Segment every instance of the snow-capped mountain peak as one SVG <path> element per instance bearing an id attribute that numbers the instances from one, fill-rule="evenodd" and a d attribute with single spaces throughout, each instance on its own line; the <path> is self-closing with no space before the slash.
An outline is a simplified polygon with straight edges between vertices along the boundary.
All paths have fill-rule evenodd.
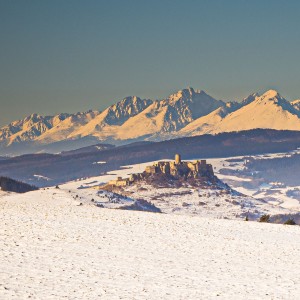
<path id="1" fill-rule="evenodd" d="M 271 99 L 276 98 L 282 98 L 280 94 L 279 95 L 278 91 L 271 89 L 267 91 L 260 97 L 263 98 Z"/>
<path id="2" fill-rule="evenodd" d="M 89 122 L 72 133 L 69 137 L 74 139 L 88 136 L 92 136 L 97 138 L 101 140 L 106 139 L 110 137 L 114 137 L 117 133 L 120 126 L 125 123 L 128 119 L 132 118 L 143 111 L 154 102 L 149 99 L 142 99 L 138 97 L 134 96 L 129 96 L 114 104 L 110 106 L 97 116 Z"/>
<path id="3" fill-rule="evenodd" d="M 258 97 L 256 97 L 255 101 L 258 103 L 263 103 L 264 105 L 268 103 L 269 102 L 271 102 L 278 105 L 285 106 L 290 106 L 290 102 L 288 101 L 279 94 L 278 91 L 274 90 L 269 90 L 265 92 L 265 93 Z"/>
<path id="4" fill-rule="evenodd" d="M 180 135 L 197 135 L 207 133 L 215 133 L 235 131 L 248 130 L 258 128 L 270 128 L 280 130 L 300 130 L 300 113 L 290 102 L 285 99 L 275 90 L 269 90 L 260 96 L 257 94 L 253 94 L 243 100 L 240 107 L 226 104 L 225 106 L 216 110 L 208 115 L 193 121 L 180 131 Z"/>
<path id="5" fill-rule="evenodd" d="M 125 122 L 128 118 L 133 116 L 145 109 L 146 107 L 150 105 L 153 101 L 149 99 L 142 99 L 136 96 L 128 96 L 119 102 L 111 106 L 107 109 L 107 113 L 105 117 L 105 122 L 110 125 L 119 125 Z"/>
<path id="6" fill-rule="evenodd" d="M 300 117 L 299 111 L 294 107 L 292 103 L 288 101 L 284 98 L 275 90 L 269 90 L 255 100 L 256 105 L 264 105 L 269 108 L 269 111 L 271 111 L 273 107 L 277 107 L 277 111 L 282 110 L 282 112 L 287 113 L 287 112 L 296 116 Z"/>
<path id="7" fill-rule="evenodd" d="M 194 90 L 192 87 L 188 87 L 188 88 L 180 90 L 175 93 L 171 94 L 167 99 L 170 104 L 174 104 L 176 101 L 181 100 L 187 100 L 195 98 L 196 99 L 201 99 L 201 97 L 210 97 L 202 90 L 198 89 Z"/>
<path id="8" fill-rule="evenodd" d="M 142 99 L 136 96 L 128 96 L 116 103 L 111 105 L 101 112 L 97 111 L 90 111 L 85 113 L 69 114 L 60 114 L 53 116 L 42 116 L 36 113 L 32 114 L 21 120 L 15 121 L 0 129 L 0 149 L 5 153 L 10 153 L 5 150 L 12 146 L 16 149 L 24 149 L 30 144 L 31 149 L 49 149 L 45 146 L 53 144 L 80 145 L 88 140 L 90 145 L 99 141 L 114 143 L 126 143 L 130 140 L 161 140 L 173 137 L 196 135 L 207 133 L 213 134 L 223 132 L 247 130 L 258 128 L 265 128 L 281 130 L 300 130 L 300 99 L 290 102 L 285 99 L 275 90 L 269 90 L 261 95 L 254 93 L 245 98 L 240 102 L 226 102 L 215 99 L 202 90 L 198 90 L 190 87 L 178 91 L 161 100 Z"/>

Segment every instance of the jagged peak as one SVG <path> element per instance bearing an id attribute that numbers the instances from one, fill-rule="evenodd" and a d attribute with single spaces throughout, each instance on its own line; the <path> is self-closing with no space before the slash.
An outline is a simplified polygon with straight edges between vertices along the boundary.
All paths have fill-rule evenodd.
<path id="1" fill-rule="evenodd" d="M 37 113 L 32 113 L 32 114 L 28 116 L 23 119 L 19 120 L 19 121 L 24 123 L 32 121 L 32 122 L 36 122 L 41 120 L 45 118 L 45 117 L 42 116 Z"/>
<path id="2" fill-rule="evenodd" d="M 244 102 L 250 99 L 255 99 L 256 97 L 260 97 L 259 93 L 255 92 L 256 93 L 253 93 L 248 96 L 244 98 L 243 98 L 242 102 Z"/>
<path id="3" fill-rule="evenodd" d="M 256 99 L 260 97 L 260 95 L 256 92 L 254 93 L 253 93 L 246 97 L 241 101 L 241 105 L 244 106 L 249 104 L 255 100 Z"/>
<path id="4" fill-rule="evenodd" d="M 139 98 L 141 97 L 135 96 L 128 96 L 124 98 L 122 98 L 124 99 L 120 101 L 122 102 L 129 101 L 136 102 L 143 99 Z"/>
<path id="5" fill-rule="evenodd" d="M 197 89 L 195 91 L 195 89 L 191 87 L 186 87 L 188 88 L 182 89 L 170 95 L 167 99 L 172 102 L 174 102 L 181 99 L 189 99 L 195 96 L 196 95 L 204 95 L 208 96 L 203 90 Z"/>
<path id="6" fill-rule="evenodd" d="M 300 99 L 297 99 L 290 102 L 294 105 L 300 104 Z"/>
<path id="7" fill-rule="evenodd" d="M 260 97 L 265 98 L 271 99 L 276 98 L 282 98 L 278 91 L 271 89 L 267 91 Z"/>
<path id="8" fill-rule="evenodd" d="M 118 107 L 122 107 L 127 106 L 132 104 L 135 105 L 140 103 L 144 103 L 148 104 L 153 102 L 152 100 L 148 99 L 141 99 L 140 97 L 136 96 L 128 96 L 124 98 L 123 99 L 116 103 L 111 105 L 111 106 L 107 108 L 110 109 L 114 110 L 118 108 Z"/>
<path id="9" fill-rule="evenodd" d="M 279 105 L 289 110 L 293 109 L 293 108 L 292 104 L 280 95 L 278 91 L 272 89 L 267 91 L 259 97 L 256 98 L 255 101 L 256 104 L 264 104 L 264 105 L 268 103 L 271 104 Z"/>
<path id="10" fill-rule="evenodd" d="M 30 115 L 25 118 L 27 119 L 34 119 L 40 117 L 42 117 L 37 113 L 34 113 L 30 114 Z"/>
<path id="11" fill-rule="evenodd" d="M 295 100 L 291 101 L 291 105 L 298 111 L 300 111 L 300 99 Z"/>
<path id="12" fill-rule="evenodd" d="M 278 91 L 272 89 L 267 91 L 259 97 L 253 102 L 256 105 L 262 106 L 263 105 L 268 105 L 269 107 L 274 106 L 280 107 L 284 110 L 298 117 L 300 117 L 299 110 L 299 109 L 296 104 L 292 104 L 292 103 L 281 96 Z"/>
<path id="13" fill-rule="evenodd" d="M 141 99 L 140 97 L 134 96 L 129 96 L 124 98 L 120 101 L 108 107 L 106 111 L 109 113 L 114 112 L 114 113 L 118 112 L 122 115 L 123 113 L 128 114 L 132 114 L 133 115 L 139 112 L 147 107 L 151 104 L 153 103 L 153 101 L 148 99 Z"/>

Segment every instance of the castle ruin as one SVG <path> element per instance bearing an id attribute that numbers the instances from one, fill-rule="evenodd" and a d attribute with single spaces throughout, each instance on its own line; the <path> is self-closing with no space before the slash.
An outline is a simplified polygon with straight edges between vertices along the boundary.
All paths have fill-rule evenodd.
<path id="1" fill-rule="evenodd" d="M 159 174 L 161 173 L 166 175 L 170 175 L 176 178 L 180 177 L 191 178 L 198 178 L 205 177 L 212 178 L 214 175 L 213 169 L 211 164 L 207 164 L 206 160 L 188 161 L 182 161 L 180 154 L 175 154 L 175 161 L 161 161 L 157 162 L 152 166 L 147 166 L 145 172 L 148 174 Z"/>
<path id="2" fill-rule="evenodd" d="M 175 154 L 175 161 L 162 161 L 156 162 L 151 166 L 147 166 L 144 172 L 136 174 L 131 174 L 129 178 L 125 178 L 119 177 L 115 180 L 111 180 L 108 185 L 115 186 L 126 186 L 131 184 L 136 181 L 144 179 L 150 176 L 160 175 L 164 175 L 171 178 L 178 179 L 186 179 L 191 178 L 200 179 L 202 178 L 213 179 L 214 175 L 213 168 L 211 164 L 207 164 L 206 160 L 186 161 L 182 161 L 180 154 Z"/>

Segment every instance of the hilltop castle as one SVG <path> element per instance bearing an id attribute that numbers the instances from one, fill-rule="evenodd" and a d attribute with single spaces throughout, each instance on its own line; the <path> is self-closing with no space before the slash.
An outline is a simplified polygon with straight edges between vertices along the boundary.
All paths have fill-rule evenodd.
<path id="1" fill-rule="evenodd" d="M 206 160 L 196 161 L 190 162 L 192 161 L 182 161 L 180 154 L 175 154 L 175 161 L 163 161 L 157 162 L 152 166 L 147 166 L 145 172 L 149 174 L 157 174 L 162 173 L 166 175 L 170 175 L 174 177 L 194 178 L 207 177 L 213 177 L 214 175 L 212 165 L 206 163 Z"/>
<path id="2" fill-rule="evenodd" d="M 207 164 L 206 160 L 194 161 L 182 161 L 180 154 L 175 154 L 175 161 L 160 161 L 155 163 L 151 166 L 147 166 L 143 173 L 133 174 L 128 178 L 119 177 L 115 180 L 111 180 L 108 185 L 115 186 L 126 186 L 131 184 L 136 181 L 144 179 L 152 175 L 165 175 L 172 178 L 177 179 L 184 178 L 182 179 L 193 178 L 198 179 L 202 178 L 213 179 L 214 175 L 213 168 L 211 164 Z"/>

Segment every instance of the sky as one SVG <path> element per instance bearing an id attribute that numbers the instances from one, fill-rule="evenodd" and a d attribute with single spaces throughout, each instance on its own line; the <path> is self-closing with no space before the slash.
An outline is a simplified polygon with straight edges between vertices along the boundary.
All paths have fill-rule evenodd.
<path id="1" fill-rule="evenodd" d="M 263 92 L 268 89 L 276 89 L 288 100 L 300 98 L 299 72 L 300 68 L 299 50 L 300 46 L 300 1 L 256 0 L 210 0 L 158 0 L 111 0 L 107 1 L 97 0 L 29 0 L 0 0 L 0 126 L 35 112 L 48 115 L 63 112 L 70 113 L 92 109 L 101 110 L 129 95 L 135 95 L 142 98 L 161 99 L 178 90 L 190 86 L 196 89 L 202 89 L 215 98 L 226 100 L 240 100 L 253 92 Z"/>

